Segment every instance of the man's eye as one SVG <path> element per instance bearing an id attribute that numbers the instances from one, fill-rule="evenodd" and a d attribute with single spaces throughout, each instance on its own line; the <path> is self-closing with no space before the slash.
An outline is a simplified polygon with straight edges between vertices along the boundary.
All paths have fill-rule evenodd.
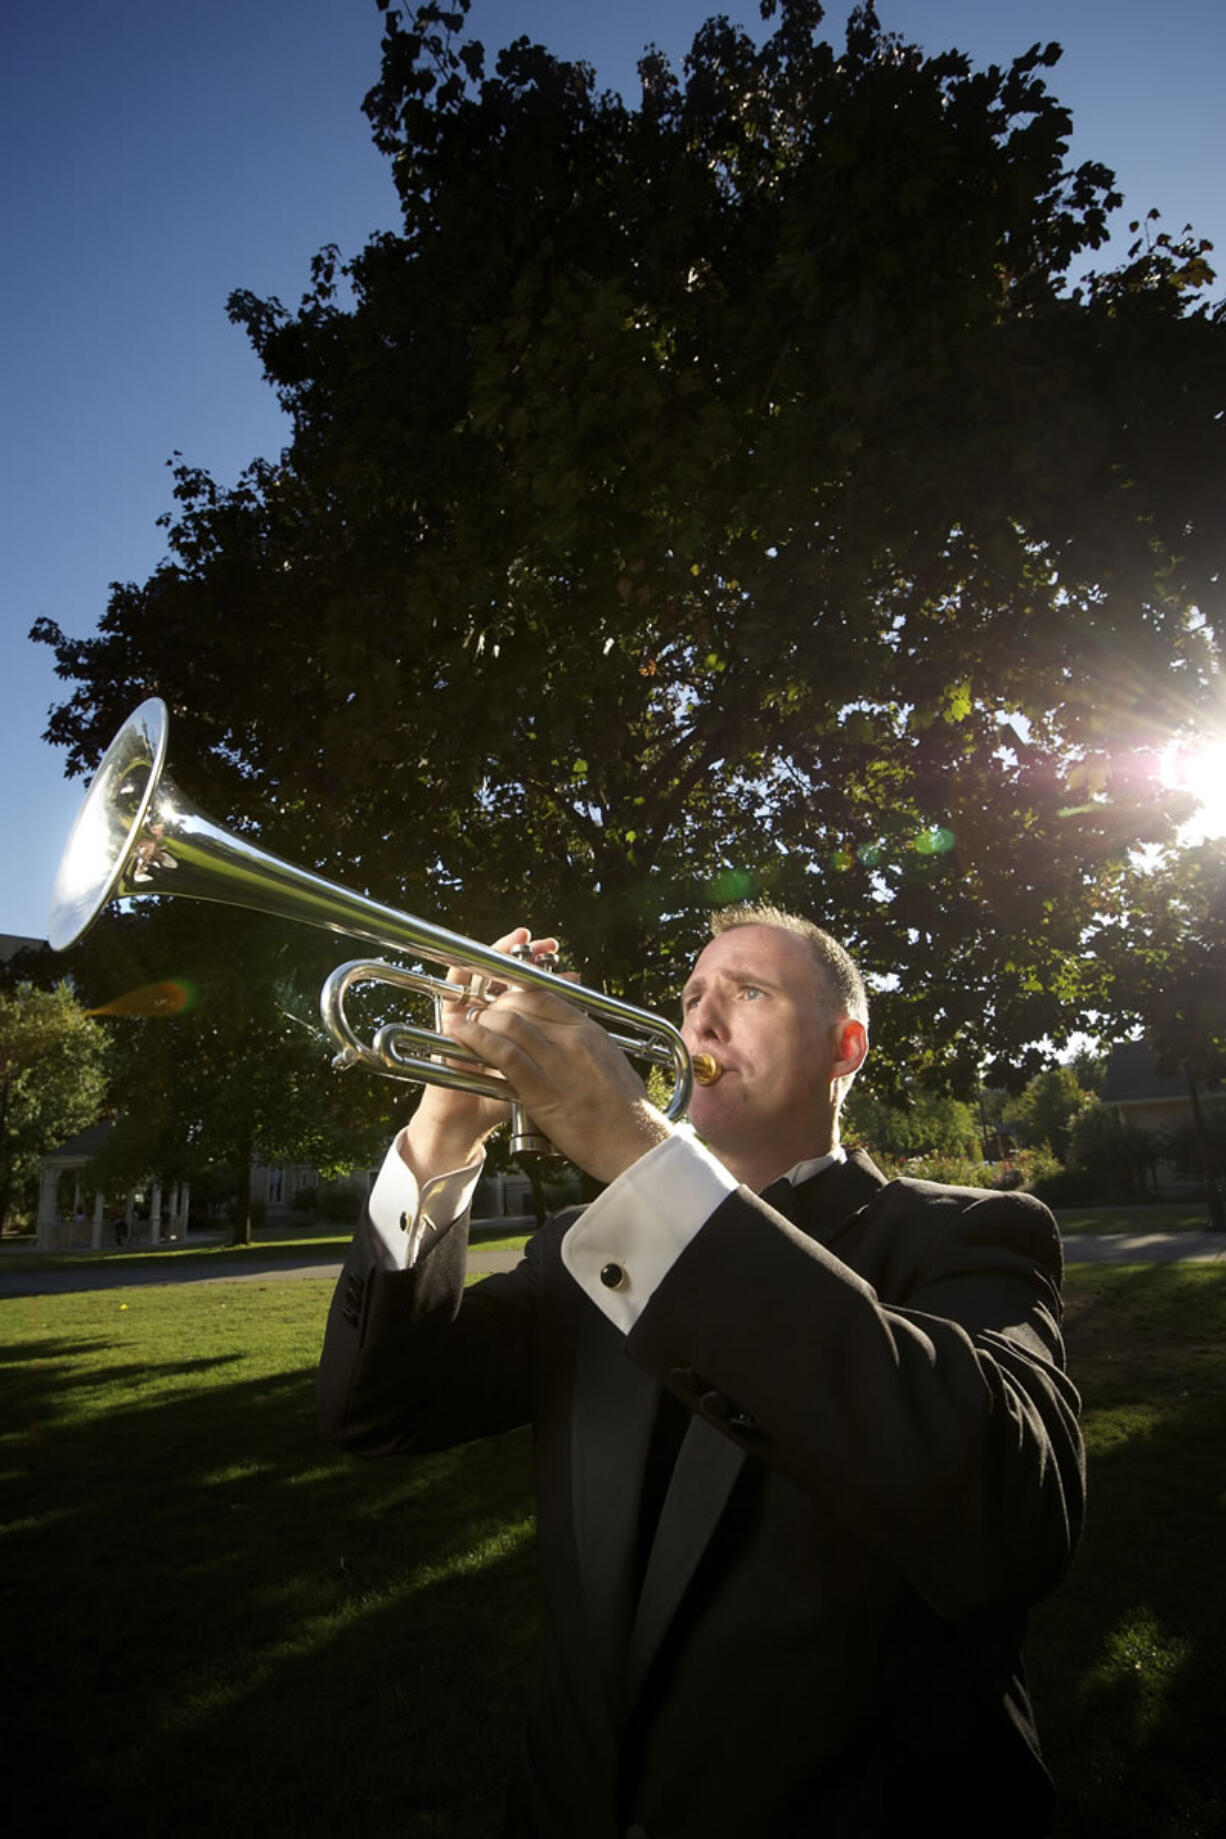
<path id="1" fill-rule="evenodd" d="M 763 992 L 758 986 L 743 986 L 741 993 L 742 997 L 748 1000 L 754 1000 L 763 996 Z"/>

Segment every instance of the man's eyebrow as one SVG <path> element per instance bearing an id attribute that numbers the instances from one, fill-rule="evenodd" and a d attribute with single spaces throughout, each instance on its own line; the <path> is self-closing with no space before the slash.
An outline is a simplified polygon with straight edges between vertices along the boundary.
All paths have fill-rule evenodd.
<path id="1" fill-rule="evenodd" d="M 777 979 L 766 975 L 751 965 L 734 964 L 720 967 L 713 975 L 713 981 L 730 983 L 740 986 L 752 985 L 766 990 L 777 991 L 782 987 Z M 696 974 L 690 978 L 682 988 L 681 1000 L 706 988 L 708 980 L 706 974 Z"/>

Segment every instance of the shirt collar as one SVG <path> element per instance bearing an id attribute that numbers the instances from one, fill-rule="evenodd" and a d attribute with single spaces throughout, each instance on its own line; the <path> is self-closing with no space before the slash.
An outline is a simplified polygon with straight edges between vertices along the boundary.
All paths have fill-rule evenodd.
<path id="1" fill-rule="evenodd" d="M 819 1158 L 800 1161 L 783 1176 L 794 1188 L 823 1170 L 846 1160 L 846 1152 L 840 1144 L 831 1152 Z"/>

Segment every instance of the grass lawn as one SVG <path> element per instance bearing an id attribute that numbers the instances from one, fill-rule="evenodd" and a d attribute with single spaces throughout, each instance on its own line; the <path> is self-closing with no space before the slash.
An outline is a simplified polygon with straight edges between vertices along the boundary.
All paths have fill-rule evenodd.
<path id="1" fill-rule="evenodd" d="M 1057 1209 L 1056 1214 L 1062 1233 L 1132 1233 L 1200 1231 L 1209 1227 L 1205 1201 L 1183 1200 L 1171 1202 Z"/>
<path id="2" fill-rule="evenodd" d="M 420 1461 L 365 1464 L 330 1451 L 315 1434 L 312 1383 L 329 1286 L 311 1278 L 4 1299 L 0 1306 L 0 1452 L 6 1500 L 4 1586 L 10 1667 L 8 1818 L 17 1831 L 53 1829 L 60 1819 L 88 1833 L 148 1839 L 168 1833 L 426 1839 L 491 1839 L 531 1675 L 537 1603 L 527 1444 L 523 1434 Z M 1076 1267 L 1068 1277 L 1070 1355 L 1085 1396 L 1093 1509 L 1084 1547 L 1067 1587 L 1037 1614 L 1030 1667 L 1050 1758 L 1065 1791 L 1065 1839 L 1205 1839 L 1226 1825 L 1218 1789 L 1225 1617 L 1220 1579 L 1226 1463 L 1226 1270 L 1210 1266 Z"/>
<path id="3" fill-rule="evenodd" d="M 35 1253 L 30 1239 L 10 1240 L 0 1247 L 0 1271 L 34 1272 L 83 1268 L 142 1266 L 171 1261 L 178 1270 L 184 1265 L 208 1265 L 225 1262 L 317 1259 L 322 1262 L 343 1260 L 353 1236 L 352 1227 L 333 1226 L 295 1230 L 277 1229 L 259 1232 L 251 1245 L 236 1245 L 228 1241 L 191 1245 L 167 1244 L 157 1247 L 52 1253 Z M 521 1249 L 528 1235 L 523 1232 L 498 1235 L 497 1223 L 479 1222 L 472 1234 L 472 1244 L 479 1249 Z"/>

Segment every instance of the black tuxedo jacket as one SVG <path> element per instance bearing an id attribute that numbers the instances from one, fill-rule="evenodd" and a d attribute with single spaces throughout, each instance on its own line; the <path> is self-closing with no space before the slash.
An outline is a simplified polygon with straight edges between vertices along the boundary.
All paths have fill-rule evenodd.
<path id="1" fill-rule="evenodd" d="M 535 1426 L 546 1629 L 541 1687 L 529 1723 L 517 1829 L 560 1839 L 730 1839 L 879 1834 L 917 1818 L 944 1834 L 1045 1832 L 1054 1798 L 1039 1755 L 1019 1658 L 1027 1608 L 1064 1573 L 1080 1526 L 1084 1480 L 1076 1395 L 1065 1375 L 1059 1329 L 1060 1247 L 1052 1216 L 1032 1198 L 884 1179 L 858 1152 L 782 1197 L 794 1221 L 744 1188 L 728 1197 L 677 1261 L 628 1336 L 620 1335 L 563 1268 L 559 1246 L 574 1212 L 538 1232 L 518 1269 L 463 1290 L 467 1222 L 456 1222 L 407 1273 L 381 1271 L 368 1222 L 360 1229 L 332 1303 L 320 1373 L 321 1422 L 332 1438 L 363 1453 L 436 1449 L 531 1421 Z M 640 1505 L 663 1388 L 690 1414 L 674 1469 L 643 1540 Z"/>

